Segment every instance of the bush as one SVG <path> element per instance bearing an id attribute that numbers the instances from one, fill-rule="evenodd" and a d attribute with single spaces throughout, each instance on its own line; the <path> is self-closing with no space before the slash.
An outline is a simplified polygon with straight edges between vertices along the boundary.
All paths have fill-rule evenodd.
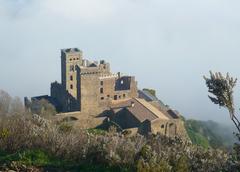
<path id="1" fill-rule="evenodd" d="M 206 149 L 184 142 L 179 138 L 169 138 L 159 135 L 150 135 L 146 138 L 142 136 L 138 135 L 131 137 L 127 137 L 115 131 L 106 132 L 105 134 L 97 134 L 89 131 L 72 129 L 68 131 L 68 126 L 57 126 L 46 120 L 41 120 L 34 118 L 23 117 L 19 116 L 9 117 L 0 120 L 0 133 L 2 133 L 0 139 L 0 146 L 3 152 L 16 156 L 20 158 L 19 162 L 23 162 L 28 165 L 33 165 L 46 166 L 54 164 L 54 159 L 61 159 L 60 164 L 72 164 L 78 168 L 82 168 L 89 169 L 89 165 L 97 168 L 122 171 L 120 169 L 127 171 L 143 171 L 150 172 L 154 171 L 175 172 L 192 171 L 197 172 L 206 171 L 210 172 L 228 170 L 236 165 L 229 155 L 222 151 L 213 149 Z M 15 161 L 16 159 L 8 157 L 8 161 Z"/>

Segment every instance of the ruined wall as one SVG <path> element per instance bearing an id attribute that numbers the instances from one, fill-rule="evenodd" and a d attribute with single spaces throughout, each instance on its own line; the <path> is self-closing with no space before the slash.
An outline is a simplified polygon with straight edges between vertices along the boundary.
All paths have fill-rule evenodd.
<path id="1" fill-rule="evenodd" d="M 182 138 L 188 139 L 188 135 L 186 131 L 184 126 L 184 122 L 180 119 L 174 119 L 163 121 L 165 120 L 163 120 L 158 119 L 151 122 L 151 132 L 157 134 L 155 133 L 160 133 L 170 137 L 178 136 Z"/>
<path id="2" fill-rule="evenodd" d="M 175 137 L 175 131 L 170 134 L 168 130 L 169 129 L 168 126 L 170 122 L 170 120 L 166 120 L 156 119 L 158 120 L 151 121 L 151 132 L 155 134 L 158 133 L 160 133 L 164 135 L 168 135 L 168 136 L 170 135 L 174 135 Z"/>
<path id="3" fill-rule="evenodd" d="M 59 109 L 56 110 L 63 112 L 74 111 L 79 111 L 80 109 L 80 102 L 74 97 L 65 90 L 62 85 L 56 82 L 55 82 L 51 84 L 51 97 L 55 99 L 57 103 L 58 105 L 59 103 Z"/>
<path id="4" fill-rule="evenodd" d="M 66 105 L 68 103 L 64 100 L 66 100 L 65 97 L 65 90 L 62 85 L 56 82 L 52 83 L 51 84 L 51 97 L 53 97 L 57 102 L 60 105 L 61 109 L 60 107 L 59 111 L 65 111 L 67 110 Z"/>
<path id="5" fill-rule="evenodd" d="M 110 100 L 108 99 L 114 100 L 118 100 L 132 98 L 137 97 L 137 84 L 134 79 L 134 77 L 128 77 L 110 76 L 106 76 L 104 77 L 100 77 L 100 84 L 101 102 L 104 102 L 104 100 Z"/>

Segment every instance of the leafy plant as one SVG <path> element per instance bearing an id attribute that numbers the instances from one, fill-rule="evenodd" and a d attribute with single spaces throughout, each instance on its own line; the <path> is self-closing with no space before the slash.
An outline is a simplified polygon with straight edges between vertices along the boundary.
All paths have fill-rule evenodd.
<path id="1" fill-rule="evenodd" d="M 204 77 L 206 84 L 208 88 L 208 92 L 212 94 L 213 95 L 209 96 L 210 99 L 214 104 L 218 104 L 221 108 L 222 107 L 226 108 L 229 112 L 230 118 L 233 122 L 238 130 L 239 134 L 240 132 L 240 122 L 235 113 L 235 108 L 234 103 L 233 92 L 234 87 L 236 86 L 237 80 L 236 78 L 230 77 L 228 73 L 226 74 L 228 75 L 224 76 L 219 72 L 214 73 L 210 71 L 210 78 L 207 78 L 205 75 Z"/>

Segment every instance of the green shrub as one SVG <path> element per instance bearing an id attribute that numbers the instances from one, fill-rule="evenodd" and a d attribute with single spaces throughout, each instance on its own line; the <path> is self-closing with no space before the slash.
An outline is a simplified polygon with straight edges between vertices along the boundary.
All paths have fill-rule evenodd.
<path id="1" fill-rule="evenodd" d="M 177 160 L 173 169 L 173 171 L 178 172 L 189 172 L 189 163 L 188 165 L 189 159 L 184 155 L 182 156 Z"/>
<path id="2" fill-rule="evenodd" d="M 64 122 L 60 124 L 59 129 L 62 133 L 63 132 L 67 133 L 72 131 L 73 127 L 72 125 L 66 122 Z"/>

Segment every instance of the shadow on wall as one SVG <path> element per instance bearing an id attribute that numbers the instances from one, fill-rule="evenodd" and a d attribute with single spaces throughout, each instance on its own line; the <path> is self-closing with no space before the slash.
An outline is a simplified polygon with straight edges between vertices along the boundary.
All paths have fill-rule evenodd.
<path id="1" fill-rule="evenodd" d="M 131 82 L 131 77 L 125 76 L 123 77 L 122 77 L 116 80 L 115 89 L 115 91 L 130 90 Z"/>

